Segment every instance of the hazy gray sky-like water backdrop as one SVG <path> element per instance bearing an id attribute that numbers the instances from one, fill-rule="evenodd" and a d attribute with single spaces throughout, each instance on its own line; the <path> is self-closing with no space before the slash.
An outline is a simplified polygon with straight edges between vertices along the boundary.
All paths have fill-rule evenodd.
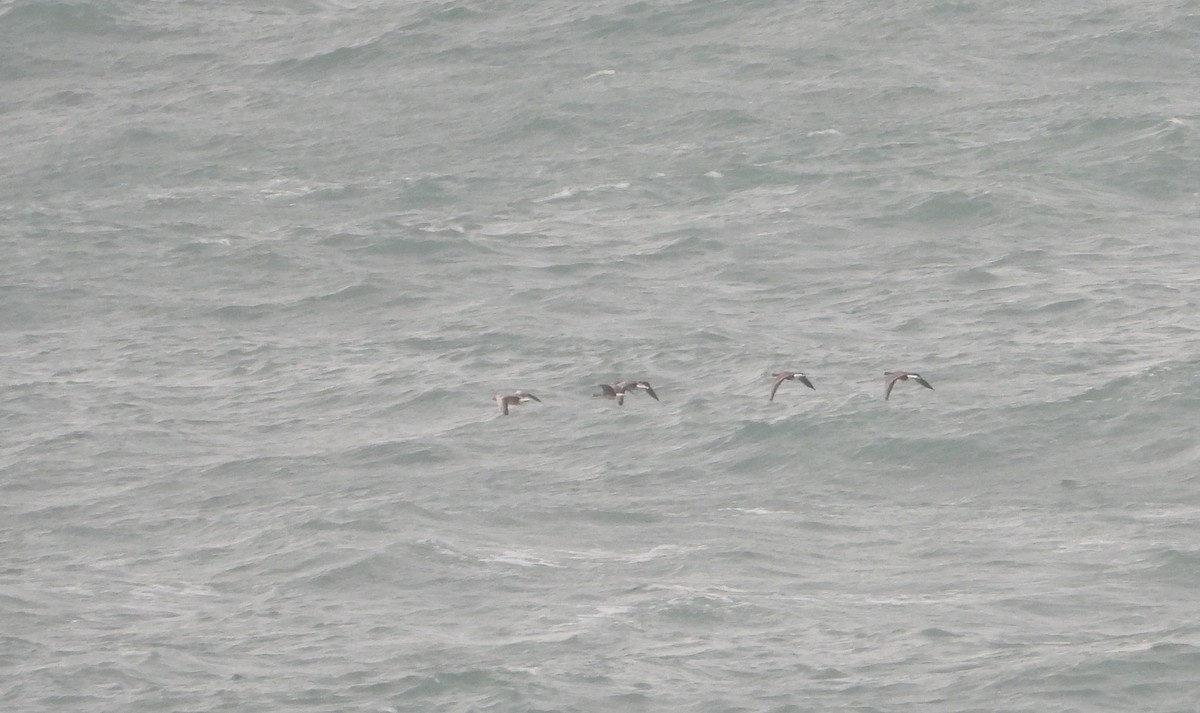
<path id="1" fill-rule="evenodd" d="M 0 707 L 9 712 L 426 711 L 936 712 L 1195 711 L 1200 678 L 1200 2 L 749 1 L 563 2 L 0 0 Z M 597 383 L 645 378 L 661 399 L 593 400 Z M 935 390 L 904 382 L 884 401 L 884 370 L 918 370 Z M 520 388 L 539 396 L 503 417 L 491 397 Z M 816 390 L 788 381 L 768 403 L 772 371 L 803 370 Z"/>

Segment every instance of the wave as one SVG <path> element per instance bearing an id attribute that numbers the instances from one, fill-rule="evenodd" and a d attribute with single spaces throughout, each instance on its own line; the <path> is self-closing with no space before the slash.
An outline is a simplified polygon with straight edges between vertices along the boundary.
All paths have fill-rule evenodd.
<path id="1" fill-rule="evenodd" d="M 17 28 L 26 33 L 44 32 L 52 35 L 95 36 L 99 37 L 112 36 L 119 37 L 143 35 L 147 29 L 134 23 L 111 2 L 77 2 L 66 0 L 17 0 L 0 13 L 0 19 L 6 27 Z"/>

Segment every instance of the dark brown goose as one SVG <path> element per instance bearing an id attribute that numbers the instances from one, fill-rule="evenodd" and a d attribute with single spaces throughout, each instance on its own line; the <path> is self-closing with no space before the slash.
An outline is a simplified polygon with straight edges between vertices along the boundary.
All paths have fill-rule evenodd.
<path id="1" fill-rule="evenodd" d="M 613 386 L 621 387 L 626 392 L 638 390 L 643 390 L 649 394 L 656 401 L 660 400 L 657 396 L 654 390 L 648 382 L 643 380 L 636 381 L 621 381 Z"/>
<path id="2" fill-rule="evenodd" d="M 600 393 L 593 394 L 593 397 L 598 398 L 615 399 L 619 405 L 623 405 L 623 401 L 626 393 L 633 391 L 642 390 L 646 391 L 649 395 L 657 401 L 660 400 L 651 386 L 647 381 L 642 380 L 636 381 L 628 380 L 624 380 L 611 384 L 599 384 Z"/>
<path id="3" fill-rule="evenodd" d="M 623 405 L 625 390 L 622 382 L 613 385 L 603 384 L 598 385 L 600 393 L 593 394 L 593 398 L 598 398 L 615 399 L 619 405 Z"/>
<path id="4" fill-rule="evenodd" d="M 913 380 L 932 391 L 933 387 L 917 373 L 904 371 L 894 371 L 892 372 L 885 372 L 885 400 L 888 400 L 894 387 L 897 382 L 902 381 Z"/>
<path id="5" fill-rule="evenodd" d="M 769 399 L 769 401 L 772 401 L 778 389 L 782 382 L 796 380 L 814 390 L 815 388 L 807 376 L 800 372 L 784 371 L 772 375 L 774 379 Z"/>

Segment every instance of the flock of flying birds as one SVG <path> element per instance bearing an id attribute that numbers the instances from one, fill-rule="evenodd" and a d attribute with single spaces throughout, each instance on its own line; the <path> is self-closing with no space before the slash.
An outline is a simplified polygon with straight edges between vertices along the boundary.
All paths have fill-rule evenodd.
<path id="1" fill-rule="evenodd" d="M 596 398 L 603 398 L 616 401 L 618 405 L 623 405 L 626 393 L 642 390 L 659 402 L 659 398 L 649 383 L 643 380 L 624 380 L 609 384 L 598 385 L 600 392 L 592 395 Z M 885 400 L 889 399 L 896 382 L 912 380 L 924 387 L 933 390 L 931 384 L 915 372 L 903 371 L 892 371 L 884 373 L 885 387 Z M 536 396 L 530 393 L 519 390 L 509 395 L 495 394 L 494 399 L 503 415 L 508 415 L 510 407 L 530 401 L 541 402 Z M 813 390 L 816 388 L 804 373 L 796 371 L 783 371 L 773 374 L 773 382 L 768 401 L 773 400 L 781 384 L 785 381 L 798 381 Z"/>

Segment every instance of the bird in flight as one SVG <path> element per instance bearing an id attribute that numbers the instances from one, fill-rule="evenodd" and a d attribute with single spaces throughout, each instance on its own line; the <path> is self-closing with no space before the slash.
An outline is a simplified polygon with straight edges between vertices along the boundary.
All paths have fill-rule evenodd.
<path id="1" fill-rule="evenodd" d="M 495 394 L 494 399 L 501 411 L 502 415 L 509 415 L 509 406 L 514 406 L 529 401 L 536 401 L 540 403 L 540 399 L 530 393 L 519 390 L 510 395 Z"/>
<path id="2" fill-rule="evenodd" d="M 769 401 L 772 401 L 778 389 L 782 382 L 796 380 L 814 390 L 816 389 L 806 375 L 800 372 L 784 371 L 772 375 L 774 379 L 769 399 Z"/>
<path id="3" fill-rule="evenodd" d="M 623 401 L 626 393 L 638 390 L 644 390 L 653 398 L 657 401 L 660 400 L 651 386 L 647 381 L 641 380 L 636 381 L 624 380 L 611 384 L 602 384 L 598 386 L 601 392 L 593 395 L 593 397 L 611 399 L 615 399 L 619 405 L 623 405 Z"/>
<path id="4" fill-rule="evenodd" d="M 885 372 L 885 400 L 888 400 L 894 387 L 897 382 L 902 381 L 913 380 L 932 391 L 933 387 L 917 373 L 904 371 L 894 371 L 892 372 Z"/>

